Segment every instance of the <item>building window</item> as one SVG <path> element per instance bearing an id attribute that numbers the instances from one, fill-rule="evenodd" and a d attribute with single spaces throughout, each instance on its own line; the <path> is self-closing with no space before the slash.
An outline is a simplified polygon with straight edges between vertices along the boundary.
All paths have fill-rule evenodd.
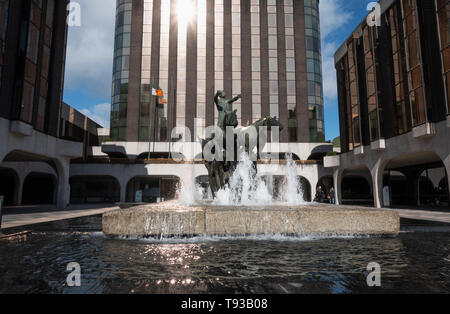
<path id="1" fill-rule="evenodd" d="M 323 101 L 322 80 L 321 55 L 319 13 L 319 1 L 315 0 L 304 0 L 305 9 L 305 39 L 307 72 L 308 88 L 308 102 L 310 122 L 310 140 L 313 142 L 321 142 L 325 140 L 324 119 L 320 112 L 323 112 Z"/>
<path id="2" fill-rule="evenodd" d="M 418 30 L 416 3 L 415 1 L 407 0 L 402 0 L 403 15 L 404 35 L 405 45 L 407 56 L 407 71 L 409 87 L 409 97 L 411 108 L 412 121 L 413 127 L 418 126 L 426 122 L 425 100 L 423 90 L 422 67 Z"/>
<path id="3" fill-rule="evenodd" d="M 360 137 L 361 139 L 360 129 L 360 113 L 359 92 L 359 87 L 357 77 L 357 72 L 355 46 L 353 40 L 348 44 L 348 55 L 349 87 L 350 103 L 351 107 L 350 109 L 352 130 L 353 142 L 353 148 L 361 146 Z"/>
<path id="4" fill-rule="evenodd" d="M 446 90 L 447 108 L 447 113 L 450 114 L 450 20 L 450 1 L 446 0 L 437 0 L 437 10 L 439 30 L 440 39 L 440 43 L 443 65 L 443 73 Z"/>
<path id="5" fill-rule="evenodd" d="M 397 5 L 393 5 L 389 11 L 389 22 L 391 38 L 393 68 L 394 80 L 395 102 L 394 112 L 395 116 L 394 123 L 395 125 L 396 135 L 400 135 L 409 131 L 409 128 L 407 120 L 407 103 L 405 99 L 405 93 L 407 88 L 404 75 L 404 70 L 403 60 L 405 59 L 401 48 L 402 40 L 401 24 L 399 22 L 399 11 Z"/>
<path id="6" fill-rule="evenodd" d="M 128 94 L 129 63 L 131 34 L 131 27 L 132 0 L 117 0 L 116 17 L 116 27 L 114 51 L 113 79 L 112 88 L 113 93 L 112 97 L 111 120 L 111 138 L 114 140 L 122 141 L 126 139 L 126 124 L 127 116 Z"/>
<path id="7" fill-rule="evenodd" d="M 344 56 L 344 57 L 340 66 L 341 70 L 343 73 L 343 77 L 344 81 L 343 84 L 343 88 L 345 92 L 344 102 L 343 106 L 345 106 L 345 110 L 342 111 L 346 113 L 346 116 L 344 117 L 347 128 L 347 135 L 348 151 L 352 151 L 354 146 L 353 142 L 352 119 L 351 103 L 350 86 L 349 65 L 348 58 L 348 54 Z"/>
<path id="8" fill-rule="evenodd" d="M 379 108 L 377 90 L 375 58 L 374 43 L 375 38 L 377 30 L 373 27 L 365 26 L 363 31 L 364 41 L 365 68 L 366 72 L 366 81 L 367 99 L 369 118 L 370 133 L 371 141 L 375 141 L 380 139 L 380 129 L 379 112 Z"/>

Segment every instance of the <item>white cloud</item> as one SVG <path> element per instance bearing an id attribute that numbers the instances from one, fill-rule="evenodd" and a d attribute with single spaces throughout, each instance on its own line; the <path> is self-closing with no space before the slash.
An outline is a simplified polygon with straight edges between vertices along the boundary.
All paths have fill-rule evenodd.
<path id="1" fill-rule="evenodd" d="M 65 88 L 69 90 L 78 90 L 97 98 L 110 98 L 111 89 L 114 39 L 115 8 L 116 0 L 76 0 L 81 6 L 81 27 L 69 27 L 65 77 Z"/>
<path id="2" fill-rule="evenodd" d="M 334 58 L 334 54 L 338 47 L 338 43 L 332 42 L 323 41 L 322 46 L 322 61 L 323 83 L 323 87 L 324 97 L 328 99 L 335 99 L 337 96 L 337 80 L 336 75 Z"/>
<path id="3" fill-rule="evenodd" d="M 103 104 L 99 104 L 93 107 L 92 110 L 86 109 L 80 110 L 80 112 L 87 116 L 102 126 L 106 128 L 110 128 L 110 114 L 111 106 L 108 102 Z"/>
<path id="4" fill-rule="evenodd" d="M 342 5 L 343 1 L 341 0 L 322 0 L 319 7 L 320 11 L 321 33 L 322 38 L 325 38 L 342 27 L 349 21 L 351 17 L 351 13 L 345 10 Z"/>
<path id="5" fill-rule="evenodd" d="M 345 10 L 342 5 L 343 1 L 341 0 L 324 0 L 320 2 L 320 17 L 321 25 L 322 47 L 322 56 L 323 86 L 324 96 L 325 100 L 333 100 L 337 98 L 337 88 L 336 73 L 334 63 L 334 53 L 339 47 L 340 43 L 338 43 L 334 40 L 332 35 L 337 31 L 344 27 L 349 21 L 351 17 L 351 13 Z"/>

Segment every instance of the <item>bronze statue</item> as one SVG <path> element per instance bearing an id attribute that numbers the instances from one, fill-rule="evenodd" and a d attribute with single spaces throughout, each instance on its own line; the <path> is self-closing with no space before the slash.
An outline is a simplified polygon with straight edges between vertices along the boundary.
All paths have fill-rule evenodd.
<path id="1" fill-rule="evenodd" d="M 258 143 L 258 149 L 257 158 L 260 158 L 260 150 L 265 146 L 267 139 L 267 135 L 264 134 L 256 139 L 249 139 L 249 134 L 245 138 L 245 143 L 238 143 L 238 138 L 237 134 L 233 134 L 234 152 L 233 160 L 226 160 L 227 155 L 225 150 L 219 153 L 223 155 L 223 161 L 215 160 L 209 161 L 205 161 L 205 166 L 208 171 L 209 183 L 213 197 L 221 189 L 227 185 L 237 166 L 238 162 L 238 158 L 237 153 L 238 149 L 238 145 L 243 145 L 246 152 L 248 153 L 250 149 L 247 144 L 251 142 Z M 227 137 L 226 129 L 229 127 L 236 128 L 238 125 L 237 110 L 231 110 L 231 105 L 238 100 L 242 98 L 241 94 L 232 99 L 226 99 L 226 93 L 223 91 L 217 91 L 214 100 L 216 106 L 219 112 L 218 125 L 223 132 L 223 143 L 222 147 L 226 147 Z M 276 117 L 266 117 L 257 121 L 250 126 L 255 128 L 259 135 L 260 127 L 266 127 L 268 131 L 273 127 L 280 127 L 281 131 L 284 128 Z M 202 139 L 202 149 L 204 149 L 207 143 L 213 140 L 213 137 L 206 140 Z M 256 160 L 253 164 L 256 170 Z"/>
<path id="2" fill-rule="evenodd" d="M 226 95 L 225 91 L 222 90 L 217 92 L 215 96 L 214 101 L 219 112 L 218 122 L 218 126 L 223 130 L 225 130 L 226 126 L 224 124 L 226 116 L 232 112 L 231 107 L 232 104 L 238 100 L 242 98 L 241 94 L 232 99 L 226 99 Z"/>

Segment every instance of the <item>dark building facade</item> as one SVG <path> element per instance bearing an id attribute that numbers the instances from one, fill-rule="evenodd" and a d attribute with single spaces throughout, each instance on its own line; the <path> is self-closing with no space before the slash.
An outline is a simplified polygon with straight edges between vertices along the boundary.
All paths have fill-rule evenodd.
<path id="1" fill-rule="evenodd" d="M 450 38 L 449 18 L 450 14 L 450 5 L 448 0 L 399 0 L 395 1 L 380 1 L 383 8 L 380 27 L 370 27 L 365 21 L 359 26 L 336 54 L 336 65 L 338 80 L 339 108 L 341 132 L 341 148 L 344 153 L 382 139 L 387 139 L 404 134 L 427 123 L 436 123 L 445 120 L 450 112 L 450 52 L 449 48 Z"/>
<path id="2" fill-rule="evenodd" d="M 70 200 L 69 176 L 71 159 L 84 160 L 92 150 L 90 146 L 99 145 L 98 129 L 99 125 L 62 101 L 67 35 L 67 6 L 70 0 L 0 0 L 0 195 L 4 196 L 6 205 L 37 204 L 55 204 L 62 209 L 66 207 Z"/>
<path id="3" fill-rule="evenodd" d="M 335 54 L 335 62 L 337 71 L 341 149 L 342 155 L 326 157 L 324 161 L 325 167 L 334 168 L 334 181 L 338 203 L 348 203 L 351 197 L 361 199 L 362 193 L 366 201 L 373 202 L 376 207 L 406 205 L 449 206 L 450 137 L 450 0 L 380 0 L 376 9 L 357 27 Z M 361 182 L 369 181 L 364 193 L 358 192 Z M 377 19 L 376 12 L 380 12 L 379 24 L 371 26 Z"/>
<path id="4" fill-rule="evenodd" d="M 66 21 L 68 0 L 0 0 L 0 42 L 1 46 L 0 61 L 0 116 L 9 120 L 18 120 L 32 126 L 36 130 L 54 136 L 58 136 L 62 94 L 67 35 L 67 26 Z"/>
<path id="5" fill-rule="evenodd" d="M 193 135 L 202 136 L 200 128 L 214 125 L 218 116 L 213 100 L 216 90 L 224 90 L 229 98 L 242 93 L 243 99 L 235 104 L 241 125 L 246 126 L 265 116 L 277 116 L 285 127 L 280 136 L 280 142 L 319 142 L 324 141 L 322 75 L 318 0 L 127 0 L 117 0 L 116 29 L 112 97 L 111 138 L 116 141 L 139 142 L 168 142 L 171 130 L 176 126 L 187 126 Z M 151 97 L 152 87 L 161 88 L 165 97 L 155 99 Z"/>

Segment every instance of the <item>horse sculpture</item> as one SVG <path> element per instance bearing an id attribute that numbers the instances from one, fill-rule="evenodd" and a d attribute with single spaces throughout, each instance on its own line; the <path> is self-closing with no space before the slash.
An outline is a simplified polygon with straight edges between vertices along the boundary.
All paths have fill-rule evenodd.
<path id="1" fill-rule="evenodd" d="M 210 187 L 213 197 L 221 189 L 227 185 L 237 166 L 238 162 L 238 156 L 237 155 L 239 151 L 245 151 L 248 155 L 254 147 L 250 147 L 250 143 L 256 144 L 257 153 L 256 155 L 258 160 L 261 155 L 261 151 L 267 143 L 267 131 L 271 131 L 275 126 L 281 130 L 284 128 L 276 117 L 265 117 L 255 122 L 251 125 L 245 128 L 237 128 L 238 124 L 237 110 L 230 110 L 229 105 L 239 99 L 241 96 L 228 100 L 224 99 L 225 93 L 222 91 L 218 91 L 215 97 L 215 103 L 219 110 L 219 116 L 218 127 L 223 131 L 223 142 L 220 146 L 223 151 L 215 152 L 215 145 L 212 149 L 211 153 L 216 155 L 222 156 L 221 160 L 217 160 L 205 161 L 205 166 L 208 170 L 208 174 Z M 228 160 L 229 155 L 224 148 L 227 147 L 227 141 L 232 140 L 234 151 L 234 155 Z M 201 139 L 203 152 L 209 142 L 214 141 L 214 137 L 206 139 Z M 232 139 L 226 138 L 230 136 L 229 131 L 230 126 L 233 130 Z M 242 144 L 237 138 L 243 139 Z M 256 171 L 256 161 L 254 161 L 254 166 Z"/>

